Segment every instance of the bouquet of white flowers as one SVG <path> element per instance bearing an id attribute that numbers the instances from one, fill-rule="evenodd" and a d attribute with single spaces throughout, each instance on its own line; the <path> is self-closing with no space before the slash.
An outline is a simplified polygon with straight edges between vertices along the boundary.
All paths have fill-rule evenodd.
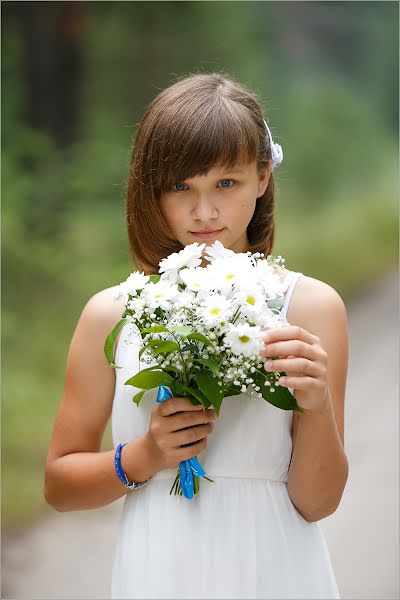
<path id="1" fill-rule="evenodd" d="M 303 412 L 288 389 L 279 385 L 278 380 L 284 373 L 267 372 L 262 366 L 267 359 L 258 355 L 263 346 L 262 333 L 266 330 L 290 325 L 280 314 L 284 299 L 284 286 L 279 272 L 284 259 L 258 253 L 234 253 L 218 241 L 205 249 L 204 258 L 210 263 L 205 267 L 200 266 L 205 244 L 194 243 L 162 260 L 159 265 L 159 274 L 147 276 L 143 273 L 133 272 L 126 281 L 119 285 L 114 296 L 115 300 L 124 298 L 125 310 L 120 321 L 106 339 L 104 350 L 111 367 L 119 368 L 114 362 L 115 340 L 126 323 L 137 325 L 143 344 L 138 354 L 145 363 L 151 365 L 124 382 L 142 390 L 132 398 L 138 405 L 146 390 L 161 386 L 159 392 L 169 387 L 171 396 L 186 396 L 195 405 L 202 404 L 205 409 L 212 405 L 218 415 L 224 397 L 240 394 L 258 395 L 279 408 Z M 179 487 L 179 471 L 171 489 L 188 497 L 183 475 L 189 471 L 180 464 L 181 475 Z M 194 494 L 199 490 L 198 478 L 206 473 L 195 459 L 192 464 L 194 477 Z M 168 396 L 159 394 L 159 402 Z"/>

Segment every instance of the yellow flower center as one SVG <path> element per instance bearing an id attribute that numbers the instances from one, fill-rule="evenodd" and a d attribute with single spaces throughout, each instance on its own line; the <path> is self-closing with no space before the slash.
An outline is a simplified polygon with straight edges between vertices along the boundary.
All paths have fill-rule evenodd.
<path id="1" fill-rule="evenodd" d="M 243 336 L 239 336 L 239 338 L 240 342 L 245 343 L 249 342 L 250 338 L 248 336 L 244 335 Z"/>
<path id="2" fill-rule="evenodd" d="M 219 308 L 216 307 L 216 308 L 211 309 L 211 314 L 216 315 L 217 315 L 221 312 Z"/>
<path id="3" fill-rule="evenodd" d="M 246 302 L 252 305 L 256 304 L 255 303 L 255 298 L 253 296 L 249 296 L 246 298 Z"/>

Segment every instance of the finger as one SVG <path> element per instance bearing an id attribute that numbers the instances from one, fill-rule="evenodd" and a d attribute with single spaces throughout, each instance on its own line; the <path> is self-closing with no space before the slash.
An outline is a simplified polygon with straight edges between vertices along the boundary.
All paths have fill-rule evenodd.
<path id="1" fill-rule="evenodd" d="M 176 455 L 177 459 L 180 462 L 196 456 L 202 452 L 206 448 L 207 444 L 207 436 L 189 447 L 184 447 L 176 450 Z"/>
<path id="2" fill-rule="evenodd" d="M 277 359 L 270 360 L 264 363 L 264 369 L 269 372 L 285 372 L 286 375 L 291 376 L 308 376 L 315 377 L 319 375 L 319 369 L 317 364 L 307 359 L 295 357 L 297 358 Z"/>
<path id="3" fill-rule="evenodd" d="M 293 326 L 274 328 L 268 330 L 262 333 L 262 340 L 266 343 L 274 342 L 280 340 L 298 339 L 308 343 L 309 344 L 313 344 L 317 338 L 308 331 L 294 324 Z"/>
<path id="4" fill-rule="evenodd" d="M 278 341 L 265 344 L 263 348 L 258 355 L 262 357 L 266 356 L 270 357 L 274 356 L 283 357 L 288 357 L 291 355 L 306 358 L 310 360 L 317 360 L 318 358 L 317 352 L 315 347 L 301 340 L 293 339 L 294 340 L 282 341 Z"/>
<path id="5" fill-rule="evenodd" d="M 162 402 L 159 406 L 159 413 L 163 416 L 168 416 L 175 413 L 179 412 L 188 411 L 199 411 L 203 410 L 203 405 L 193 405 L 188 398 L 184 397 L 170 397 Z"/>
<path id="6" fill-rule="evenodd" d="M 181 430 L 170 434 L 169 439 L 170 442 L 173 447 L 178 448 L 185 444 L 196 442 L 201 439 L 211 434 L 214 428 L 214 423 L 207 423 L 201 425 L 192 427 L 189 429 Z"/>
<path id="7" fill-rule="evenodd" d="M 198 425 L 214 421 L 218 418 L 217 417 L 215 410 L 206 410 L 204 411 L 186 411 L 181 413 L 168 416 L 168 430 L 172 432 L 180 430 L 186 427 L 190 427 L 194 425 Z"/>
<path id="8" fill-rule="evenodd" d="M 308 377 L 282 376 L 278 381 L 281 386 L 290 388 L 294 388 L 297 390 L 311 390 L 309 389 L 317 390 L 324 385 L 323 382 L 316 378 Z"/>

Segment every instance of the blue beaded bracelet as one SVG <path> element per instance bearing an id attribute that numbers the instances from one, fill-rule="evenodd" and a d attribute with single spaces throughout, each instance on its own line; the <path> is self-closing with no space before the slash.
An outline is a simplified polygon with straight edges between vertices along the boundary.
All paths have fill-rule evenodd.
<path id="1" fill-rule="evenodd" d="M 150 478 L 143 482 L 137 483 L 133 482 L 129 482 L 127 475 L 124 472 L 121 465 L 121 452 L 122 448 L 127 444 L 119 444 L 116 450 L 115 455 L 115 466 L 116 472 L 120 480 L 125 486 L 131 490 L 135 490 L 140 488 L 147 484 Z"/>

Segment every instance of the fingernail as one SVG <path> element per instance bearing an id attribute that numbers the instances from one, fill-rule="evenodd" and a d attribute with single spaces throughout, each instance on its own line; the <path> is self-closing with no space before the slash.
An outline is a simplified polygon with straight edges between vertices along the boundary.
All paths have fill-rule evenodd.
<path id="1" fill-rule="evenodd" d="M 273 366 L 273 365 L 272 361 L 268 361 L 264 364 L 264 368 L 267 370 L 272 370 Z"/>

